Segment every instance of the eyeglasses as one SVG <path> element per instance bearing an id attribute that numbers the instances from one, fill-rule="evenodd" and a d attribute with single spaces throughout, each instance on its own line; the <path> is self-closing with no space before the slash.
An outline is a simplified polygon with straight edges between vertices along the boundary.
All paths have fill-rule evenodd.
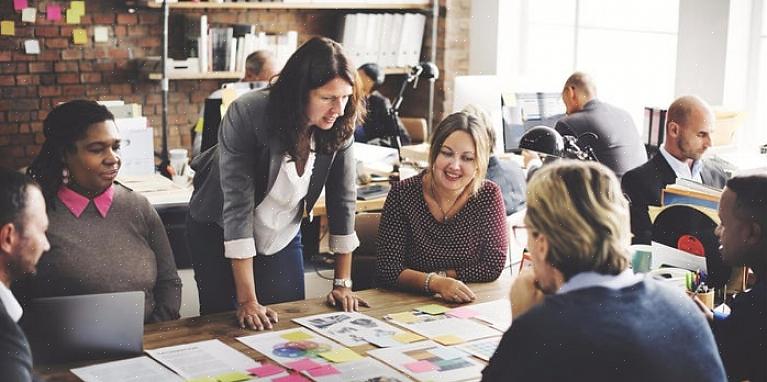
<path id="1" fill-rule="evenodd" d="M 515 240 L 520 247 L 526 248 L 528 239 L 528 227 L 524 225 L 513 225 L 512 228 L 512 232 Z"/>

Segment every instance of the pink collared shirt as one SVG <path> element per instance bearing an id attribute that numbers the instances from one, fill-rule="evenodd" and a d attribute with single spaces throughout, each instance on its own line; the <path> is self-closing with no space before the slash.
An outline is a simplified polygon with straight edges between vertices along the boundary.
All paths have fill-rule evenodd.
<path id="1" fill-rule="evenodd" d="M 77 193 L 66 186 L 62 185 L 58 190 L 57 195 L 59 199 L 75 217 L 79 218 L 88 205 L 91 199 Z M 109 186 L 104 192 L 92 199 L 95 206 L 101 217 L 105 219 L 113 201 L 114 193 L 114 186 Z"/>

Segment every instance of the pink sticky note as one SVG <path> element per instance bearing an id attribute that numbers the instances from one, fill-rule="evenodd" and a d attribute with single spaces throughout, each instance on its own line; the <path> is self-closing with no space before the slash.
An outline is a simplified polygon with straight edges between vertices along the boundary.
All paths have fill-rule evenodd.
<path id="1" fill-rule="evenodd" d="M 61 14 L 61 6 L 58 4 L 48 4 L 46 8 L 46 18 L 47 20 L 56 21 L 61 20 L 62 15 Z"/>
<path id="2" fill-rule="evenodd" d="M 284 371 L 282 368 L 273 364 L 266 364 L 259 367 L 248 369 L 247 371 L 252 374 L 257 376 L 257 377 L 261 378 L 273 375 L 278 374 Z"/>
<path id="3" fill-rule="evenodd" d="M 471 318 L 477 316 L 479 313 L 467 307 L 459 307 L 457 308 L 451 309 L 450 311 L 446 312 L 446 314 L 454 317 L 461 318 Z"/>
<path id="4" fill-rule="evenodd" d="M 304 359 L 287 363 L 285 365 L 290 368 L 297 371 L 301 371 L 308 370 L 320 367 L 322 365 L 308 358 L 304 358 Z"/>
<path id="5" fill-rule="evenodd" d="M 404 366 L 413 372 L 418 373 L 437 370 L 434 364 L 426 360 L 420 360 L 422 361 L 413 362 L 405 364 Z"/>
<path id="6" fill-rule="evenodd" d="M 26 0 L 13 0 L 14 10 L 17 11 L 23 10 L 23 9 L 28 7 L 28 1 Z"/>
<path id="7" fill-rule="evenodd" d="M 284 377 L 276 378 L 271 381 L 274 382 L 305 382 L 309 380 L 305 378 L 300 375 L 296 374 L 291 374 L 291 375 Z"/>
<path id="8" fill-rule="evenodd" d="M 329 364 L 328 365 L 320 366 L 320 367 L 309 370 L 308 371 L 309 374 L 314 377 L 318 377 L 336 374 L 340 374 L 340 373 L 333 365 Z"/>

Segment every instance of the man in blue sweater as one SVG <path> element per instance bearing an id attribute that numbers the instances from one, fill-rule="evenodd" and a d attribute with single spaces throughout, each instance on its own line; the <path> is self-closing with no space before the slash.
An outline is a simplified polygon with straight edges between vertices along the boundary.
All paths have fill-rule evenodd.
<path id="1" fill-rule="evenodd" d="M 737 176 L 729 180 L 722 194 L 719 206 L 720 223 L 715 232 L 721 243 L 721 251 L 724 262 L 731 266 L 746 266 L 752 269 L 756 277 L 756 282 L 750 290 L 736 296 L 731 305 L 731 312 L 729 316 L 715 315 L 696 298 L 699 305 L 710 321 L 728 377 L 732 381 L 748 380 L 753 381 L 767 381 L 767 171 L 761 171 Z"/>
<path id="2" fill-rule="evenodd" d="M 711 331 L 695 305 L 682 291 L 633 273 L 628 267 L 630 234 L 628 204 L 623 196 L 616 175 L 605 166 L 595 162 L 561 161 L 541 168 L 528 185 L 525 223 L 528 231 L 528 246 L 534 266 L 519 274 L 512 287 L 511 294 L 513 322 L 483 373 L 484 381 L 724 381 L 725 374 Z"/>

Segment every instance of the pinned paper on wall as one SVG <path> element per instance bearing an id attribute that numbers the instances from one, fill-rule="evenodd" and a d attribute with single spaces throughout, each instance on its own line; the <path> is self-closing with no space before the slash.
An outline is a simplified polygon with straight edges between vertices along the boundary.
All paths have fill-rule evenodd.
<path id="1" fill-rule="evenodd" d="M 46 19 L 52 21 L 56 21 L 61 20 L 61 6 L 58 4 L 48 4 L 46 8 Z"/>
<path id="2" fill-rule="evenodd" d="M 25 40 L 24 43 L 25 49 L 25 53 L 28 54 L 40 54 L 40 50 L 39 41 L 37 40 Z"/>
<path id="3" fill-rule="evenodd" d="M 81 15 L 78 11 L 71 9 L 67 9 L 66 14 L 66 20 L 67 24 L 79 24 Z"/>
<path id="4" fill-rule="evenodd" d="M 24 22 L 33 23 L 35 22 L 36 14 L 36 8 L 24 8 L 22 11 L 22 21 Z"/>
<path id="5" fill-rule="evenodd" d="M 28 7 L 28 1 L 26 0 L 13 0 L 14 10 L 16 11 L 20 11 Z"/>
<path id="6" fill-rule="evenodd" d="M 15 34 L 15 26 L 13 21 L 2 20 L 4 21 L 0 21 L 0 35 L 7 36 L 14 36 Z"/>
<path id="7" fill-rule="evenodd" d="M 73 30 L 73 36 L 74 44 L 77 44 L 82 45 L 87 44 L 87 33 L 85 29 L 81 29 L 79 28 Z"/>
<path id="8" fill-rule="evenodd" d="M 108 40 L 109 33 L 108 32 L 108 28 L 103 26 L 95 26 L 93 31 L 94 35 L 94 41 L 97 42 L 107 42 Z"/>
<path id="9" fill-rule="evenodd" d="M 85 14 L 85 2 L 83 1 L 71 1 L 70 4 L 70 9 L 78 12 L 81 16 Z"/>

